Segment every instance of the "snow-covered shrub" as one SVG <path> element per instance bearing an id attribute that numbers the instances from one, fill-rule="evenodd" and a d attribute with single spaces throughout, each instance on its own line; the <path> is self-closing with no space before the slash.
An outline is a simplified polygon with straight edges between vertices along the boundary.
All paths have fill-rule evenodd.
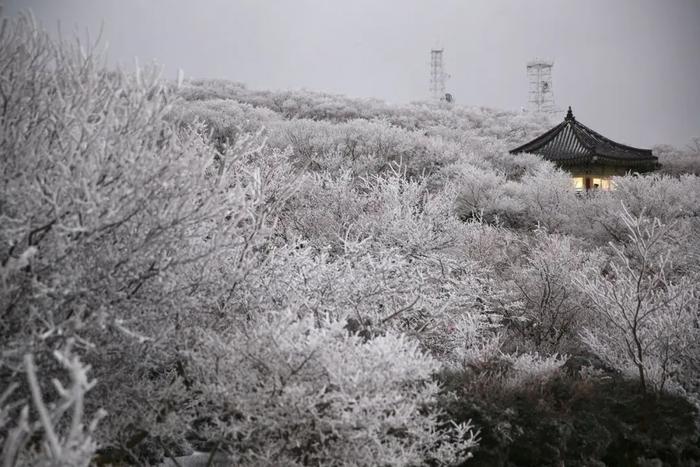
<path id="1" fill-rule="evenodd" d="M 404 105 L 391 105 L 376 99 L 362 99 L 311 91 L 261 91 L 246 88 L 244 84 L 221 80 L 188 80 L 178 93 L 189 101 L 216 99 L 234 100 L 258 108 L 266 108 L 289 120 L 301 119 L 330 122 L 340 124 L 356 120 L 383 120 L 396 127 L 410 131 L 421 130 L 432 137 L 438 135 L 454 141 L 463 137 L 484 139 L 492 141 L 503 140 L 499 145 L 505 149 L 534 137 L 552 126 L 548 116 L 529 113 L 524 114 L 479 107 L 470 107 L 429 102 L 415 102 Z"/>
<path id="2" fill-rule="evenodd" d="M 420 256 L 428 252 L 454 248 L 460 241 L 463 225 L 453 214 L 452 209 L 455 195 L 454 190 L 445 189 L 438 193 L 431 193 L 428 189 L 427 178 L 408 179 L 400 166 L 381 176 L 374 176 L 363 179 L 359 190 L 371 201 L 362 216 L 358 221 L 358 226 L 365 235 L 371 236 L 374 241 L 389 247 L 397 247 L 408 254 Z"/>
<path id="3" fill-rule="evenodd" d="M 282 148 L 289 146 L 293 149 L 293 159 L 298 166 L 305 167 L 317 172 L 352 169 L 353 173 L 360 175 L 375 174 L 389 169 L 395 164 L 401 164 L 408 176 L 418 176 L 431 173 L 458 157 L 458 149 L 455 144 L 437 137 L 429 137 L 418 131 L 410 131 L 393 125 L 385 120 L 353 120 L 341 123 L 299 119 L 295 120 L 276 122 L 270 126 L 270 145 Z M 344 160 L 344 165 L 338 166 L 336 156 Z"/>
<path id="4" fill-rule="evenodd" d="M 540 156 L 526 153 L 514 155 L 509 153 L 507 146 L 501 146 L 491 143 L 485 150 L 478 153 L 481 158 L 486 163 L 495 170 L 505 175 L 508 180 L 520 180 L 526 175 L 531 175 L 542 171 L 551 170 L 553 166 L 549 161 L 543 160 Z"/>
<path id="5" fill-rule="evenodd" d="M 468 450 L 475 445 L 475 435 L 469 425 L 451 426 L 440 421 L 440 413 L 433 407 L 440 387 L 430 380 L 439 363 L 420 351 L 416 343 L 392 332 L 370 338 L 349 331 L 345 322 L 289 311 L 273 313 L 215 336 L 200 334 L 192 336 L 200 342 L 189 354 L 191 370 L 195 375 L 197 403 L 208 407 L 211 416 L 192 421 L 193 429 L 206 439 L 216 441 L 236 465 L 348 465 L 415 465 L 429 463 L 450 465 L 469 456 Z"/>
<path id="6" fill-rule="evenodd" d="M 700 137 L 693 138 L 693 143 L 683 150 L 678 149 L 668 145 L 658 145 L 653 148 L 654 155 L 658 157 L 660 168 L 660 173 L 675 176 L 679 176 L 685 174 L 693 174 L 700 177 Z"/>
<path id="7" fill-rule="evenodd" d="M 627 242 L 627 229 L 619 213 L 623 205 L 634 215 L 644 215 L 651 218 L 659 218 L 664 224 L 678 221 L 682 223 L 697 218 L 700 199 L 700 177 L 692 175 L 684 175 L 676 177 L 654 173 L 645 175 L 631 175 L 613 178 L 614 190 L 607 192 L 598 192 L 588 193 L 578 201 L 578 221 L 571 224 L 567 230 L 571 234 L 590 239 L 601 245 L 605 245 L 610 241 Z"/>
<path id="8" fill-rule="evenodd" d="M 465 223 L 463 242 L 463 250 L 467 258 L 478 263 L 481 270 L 493 279 L 501 280 L 503 272 L 509 269 L 513 262 L 512 257 L 519 257 L 525 253 L 524 245 L 518 233 L 498 225 L 491 225 L 480 218 Z"/>
<path id="9" fill-rule="evenodd" d="M 240 136 L 234 144 L 216 150 L 208 143 L 206 127 L 181 128 L 171 118 L 174 97 L 153 71 L 139 70 L 132 74 L 104 70 L 99 54 L 72 44 L 55 44 L 26 16 L 4 22 L 0 43 L 0 68 L 8 79 L 0 109 L 1 198 L 0 203 L 0 333 L 3 337 L 0 372 L 3 384 L 23 375 L 22 356 L 33 353 L 40 378 L 49 379 L 60 372 L 50 356 L 69 339 L 75 339 L 74 351 L 90 364 L 98 383 L 85 399 L 86 413 L 94 412 L 100 406 L 125 408 L 118 418 L 111 416 L 99 425 L 98 442 L 115 443 L 120 429 L 147 413 L 159 413 L 158 399 L 148 400 L 148 382 L 163 381 L 176 352 L 178 330 L 193 323 L 208 324 L 200 310 L 229 292 L 222 284 L 234 287 L 245 275 L 271 226 L 267 219 L 277 204 L 265 197 L 265 172 L 237 162 L 262 152 L 260 135 Z"/>
<path id="10" fill-rule="evenodd" d="M 463 188 L 456 202 L 456 211 L 460 218 L 465 219 L 484 217 L 489 218 L 493 216 L 494 207 L 496 200 L 500 195 L 502 186 L 506 183 L 506 179 L 504 175 L 491 170 L 478 168 L 473 166 L 467 166 L 462 168 L 457 179 L 460 184 Z"/>
<path id="11" fill-rule="evenodd" d="M 359 192 L 357 188 L 358 183 L 354 180 L 351 173 L 347 170 L 336 175 L 324 173 L 307 176 L 289 202 L 287 209 L 279 216 L 278 229 L 288 241 L 293 242 L 297 239 L 319 249 L 323 249 L 330 246 L 334 252 L 340 252 L 345 238 L 365 237 L 365 233 L 357 230 L 357 221 L 371 201 L 366 194 Z"/>
<path id="12" fill-rule="evenodd" d="M 504 357 L 504 360 L 510 363 L 511 367 L 504 381 L 505 386 L 512 389 L 517 388 L 519 389 L 526 388 L 532 389 L 532 385 L 541 385 L 560 374 L 560 371 L 566 361 L 566 355 L 560 355 L 555 353 L 548 356 L 534 353 L 525 353 L 517 355 L 508 355 Z"/>
<path id="13" fill-rule="evenodd" d="M 664 244 L 672 226 L 664 225 L 658 220 L 632 214 L 625 209 L 620 216 L 628 231 L 629 247 L 636 254 L 628 254 L 622 246 L 612 245 L 616 255 L 610 263 L 607 275 L 594 278 L 580 277 L 577 282 L 590 301 L 597 320 L 582 333 L 583 341 L 608 364 L 626 374 L 638 377 L 643 390 L 661 391 L 671 385 L 688 379 L 687 372 L 697 368 L 698 354 L 698 296 L 697 283 L 687 276 L 674 281 L 667 277 L 668 264 Z"/>
<path id="14" fill-rule="evenodd" d="M 292 151 L 292 161 L 298 167 L 313 171 L 320 172 L 323 168 L 320 161 L 325 154 L 333 152 L 338 148 L 334 137 L 335 126 L 328 122 L 298 119 L 286 121 L 280 121 L 270 127 L 270 138 L 269 142 L 272 146 L 281 148 L 290 147 Z"/>
<path id="15" fill-rule="evenodd" d="M 479 333 L 475 329 L 484 329 L 497 324 L 497 318 L 480 296 L 488 296 L 489 281 L 484 280 L 475 264 L 445 256 L 430 256 L 423 258 L 409 258 L 396 249 L 374 246 L 368 241 L 347 240 L 341 253 L 295 244 L 272 250 L 268 259 L 255 271 L 249 274 L 246 283 L 236 290 L 232 306 L 244 302 L 249 310 L 257 309 L 261 313 L 289 308 L 299 309 L 313 316 L 328 316 L 348 323 L 351 328 L 367 336 L 384 334 L 388 330 L 405 333 L 423 344 L 426 349 L 443 358 L 448 358 L 466 344 L 462 339 L 468 332 L 470 337 Z"/>
<path id="16" fill-rule="evenodd" d="M 205 123 L 212 139 L 220 148 L 225 144 L 235 144 L 239 136 L 254 133 L 260 128 L 269 126 L 280 117 L 273 112 L 266 109 L 258 109 L 248 105 L 229 100 L 214 99 L 212 100 L 199 100 L 188 102 L 180 102 L 176 108 L 173 117 L 184 125 L 190 125 L 196 121 L 201 121 Z"/>
<path id="17" fill-rule="evenodd" d="M 0 433 L 4 434 L 0 459 L 6 467 L 17 465 L 53 466 L 86 466 L 90 464 L 97 447 L 93 434 L 98 423 L 105 413 L 101 410 L 96 413 L 90 422 L 86 424 L 84 400 L 87 392 L 94 386 L 95 382 L 88 379 L 89 366 L 84 365 L 72 351 L 73 341 L 69 340 L 65 348 L 54 352 L 54 357 L 69 375 L 71 384 L 64 386 L 57 378 L 52 381 L 55 390 L 58 394 L 58 399 L 48 404 L 44 400 L 32 354 L 25 355 L 23 361 L 27 377 L 27 382 L 22 389 L 28 388 L 31 395 L 31 404 L 26 399 L 19 402 L 25 404 L 21 410 L 16 423 L 9 422 L 11 407 L 6 402 L 19 385 L 11 383 L 0 395 Z"/>
<path id="18" fill-rule="evenodd" d="M 690 216 L 697 216 L 700 212 L 700 177 L 692 175 L 684 175 L 677 178 L 658 174 L 650 174 L 642 176 L 630 176 L 613 179 L 615 189 L 612 193 L 614 198 L 624 204 L 631 214 L 640 215 L 643 211 L 646 216 L 659 219 L 666 223 L 675 219 Z"/>
<path id="19" fill-rule="evenodd" d="M 490 168 L 483 168 L 476 166 L 464 166 L 455 178 L 461 183 L 462 191 L 457 201 L 456 210 L 463 219 L 479 217 L 490 222 L 499 223 L 512 228 L 533 228 L 538 225 L 546 227 L 553 232 L 568 227 L 575 212 L 578 200 L 572 187 L 569 175 L 550 164 L 539 161 L 531 169 L 519 175 L 518 179 L 510 179 L 503 173 Z"/>
<path id="20" fill-rule="evenodd" d="M 570 175 L 550 164 L 544 164 L 530 174 L 525 174 L 522 178 L 522 183 L 513 194 L 514 198 L 521 199 L 526 207 L 526 216 L 528 220 L 546 228 L 553 232 L 561 231 L 571 223 L 577 210 L 578 201 L 572 186 Z"/>
<path id="21" fill-rule="evenodd" d="M 588 314 L 585 297 L 574 283 L 574 278 L 597 271 L 601 261 L 596 251 L 583 250 L 569 237 L 556 234 L 548 234 L 543 230 L 538 230 L 522 264 L 513 265 L 507 281 L 501 285 L 509 292 L 507 297 L 518 305 L 503 310 L 509 329 L 520 338 L 519 343 L 526 347 L 531 346 L 538 351 L 546 353 L 566 351 L 575 341 Z"/>

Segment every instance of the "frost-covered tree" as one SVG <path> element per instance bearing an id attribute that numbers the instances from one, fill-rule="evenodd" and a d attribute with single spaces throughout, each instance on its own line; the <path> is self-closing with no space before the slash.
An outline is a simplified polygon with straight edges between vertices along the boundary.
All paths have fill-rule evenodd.
<path id="1" fill-rule="evenodd" d="M 612 366 L 628 374 L 635 374 L 639 379 L 642 390 L 663 391 L 670 384 L 688 377 L 683 373 L 697 367 L 699 328 L 699 307 L 697 283 L 688 276 L 673 281 L 667 277 L 669 266 L 665 242 L 671 226 L 662 224 L 658 219 L 651 219 L 642 215 L 634 216 L 625 208 L 621 214 L 622 221 L 627 228 L 629 241 L 626 246 L 612 245 L 615 255 L 605 276 L 579 278 L 578 283 L 582 291 L 590 299 L 597 323 L 583 332 L 583 340 L 591 349 Z"/>
<path id="2" fill-rule="evenodd" d="M 556 234 L 549 234 L 541 228 L 536 232 L 534 241 L 528 250 L 523 264 L 513 266 L 509 279 L 503 286 L 510 289 L 509 298 L 514 300 L 519 305 L 504 309 L 510 329 L 527 344 L 544 353 L 563 352 L 575 345 L 577 337 L 588 317 L 588 308 L 585 294 L 581 293 L 574 281 L 582 275 L 590 275 L 601 261 L 597 252 L 583 250 L 572 238 Z"/>

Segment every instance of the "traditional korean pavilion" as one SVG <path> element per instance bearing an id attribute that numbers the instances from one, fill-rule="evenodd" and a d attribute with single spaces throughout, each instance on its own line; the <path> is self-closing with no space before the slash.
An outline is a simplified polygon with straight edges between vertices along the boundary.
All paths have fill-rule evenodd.
<path id="1" fill-rule="evenodd" d="M 537 154 L 570 172 L 577 190 L 586 190 L 595 189 L 610 190 L 610 177 L 631 172 L 647 172 L 658 168 L 658 158 L 652 155 L 652 150 L 631 147 L 610 140 L 577 121 L 570 107 L 563 122 L 535 139 L 510 151 L 511 154 L 528 153 Z"/>

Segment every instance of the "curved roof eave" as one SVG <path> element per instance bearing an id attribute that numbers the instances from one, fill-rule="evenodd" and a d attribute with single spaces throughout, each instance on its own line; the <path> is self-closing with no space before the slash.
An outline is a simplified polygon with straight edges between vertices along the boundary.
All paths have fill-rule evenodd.
<path id="1" fill-rule="evenodd" d="M 526 148 L 535 146 L 536 147 L 543 145 L 550 140 L 565 126 L 567 122 L 562 122 L 556 126 L 541 135 L 530 141 L 516 148 L 509 151 L 509 153 L 514 154 L 520 153 L 529 152 Z"/>
<path id="2" fill-rule="evenodd" d="M 659 160 L 650 149 L 642 149 L 615 142 L 579 122 L 574 118 L 570 106 L 567 115 L 564 121 L 538 137 L 508 152 L 515 154 L 526 152 L 539 155 L 550 161 L 562 163 L 566 162 L 597 158 L 609 160 L 621 164 L 625 163 L 633 165 L 655 163 Z M 590 153 L 570 159 L 556 157 L 556 154 L 581 153 L 581 148 Z M 567 134 L 558 139 L 557 137 L 568 128 Z M 555 147 L 548 147 L 550 144 Z"/>

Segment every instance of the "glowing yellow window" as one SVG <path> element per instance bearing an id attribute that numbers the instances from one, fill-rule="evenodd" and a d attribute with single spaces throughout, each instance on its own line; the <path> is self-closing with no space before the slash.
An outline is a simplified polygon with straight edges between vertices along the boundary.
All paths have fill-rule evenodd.
<path id="1" fill-rule="evenodd" d="M 584 178 L 582 177 L 574 177 L 573 176 L 572 181 L 577 192 L 578 191 L 582 191 L 584 188 Z"/>
<path id="2" fill-rule="evenodd" d="M 611 188 L 611 184 L 609 179 L 602 179 L 601 185 L 601 189 L 605 191 L 609 191 Z"/>

